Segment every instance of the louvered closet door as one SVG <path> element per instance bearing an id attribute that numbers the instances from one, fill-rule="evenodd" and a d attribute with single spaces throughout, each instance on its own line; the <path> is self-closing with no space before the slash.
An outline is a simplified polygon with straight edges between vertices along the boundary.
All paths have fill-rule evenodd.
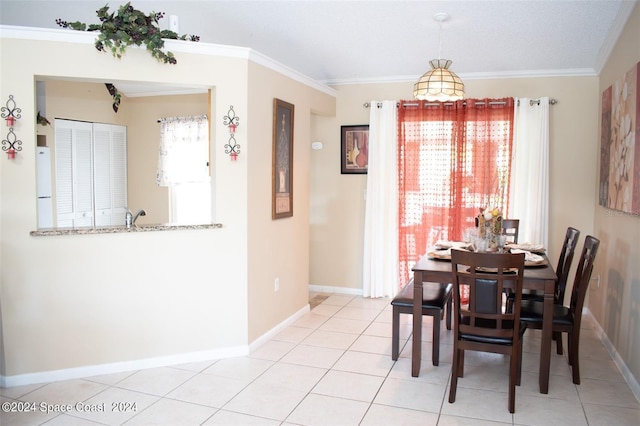
<path id="1" fill-rule="evenodd" d="M 68 120 L 56 120 L 55 142 L 57 227 L 66 227 L 102 226 L 125 225 L 125 214 L 127 202 L 126 127 L 114 125 L 81 122 Z"/>
<path id="2" fill-rule="evenodd" d="M 91 161 L 92 157 L 92 123 L 55 119 L 55 127 L 56 189 L 56 227 L 80 227 L 93 225 L 93 174 Z"/>
<path id="3" fill-rule="evenodd" d="M 93 128 L 94 132 L 94 191 L 97 226 L 124 225 L 127 201 L 126 146 L 126 127 L 120 126 L 96 123 Z"/>

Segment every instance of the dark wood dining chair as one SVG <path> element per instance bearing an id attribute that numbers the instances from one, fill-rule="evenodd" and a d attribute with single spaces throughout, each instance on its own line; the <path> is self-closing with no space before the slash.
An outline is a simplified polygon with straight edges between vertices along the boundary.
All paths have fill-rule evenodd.
<path id="1" fill-rule="evenodd" d="M 553 333 L 568 333 L 568 361 L 572 368 L 573 384 L 580 384 L 579 359 L 579 344 L 581 320 L 584 303 L 593 268 L 594 261 L 601 241 L 592 236 L 587 236 L 585 240 L 573 285 L 569 306 L 554 304 L 553 323 Z M 521 321 L 531 328 L 542 329 L 543 320 L 543 302 L 536 300 L 522 301 L 521 314 Z M 560 336 L 558 342 L 562 341 Z"/>
<path id="2" fill-rule="evenodd" d="M 446 328 L 451 331 L 452 289 L 452 283 L 444 284 L 428 282 L 423 282 L 422 316 L 433 316 L 432 360 L 434 366 L 439 366 L 439 349 L 441 321 L 445 313 L 446 307 Z M 391 303 L 393 307 L 392 318 L 392 360 L 397 360 L 399 355 L 399 334 L 400 314 L 413 314 L 413 299 L 414 291 L 412 278 L 399 292 L 394 298 Z"/>
<path id="3" fill-rule="evenodd" d="M 464 350 L 498 353 L 510 356 L 508 409 L 511 414 L 515 411 L 515 386 L 520 384 L 521 370 L 522 338 L 526 328 L 520 321 L 520 314 L 525 254 L 496 253 L 481 253 L 452 250 L 453 299 L 454 311 L 454 348 L 449 403 L 455 402 L 458 379 L 464 375 Z M 515 295 L 512 312 L 504 310 L 502 294 L 505 287 L 512 288 Z M 469 287 L 469 305 L 462 305 L 460 301 L 460 288 L 463 284 Z"/>
<path id="4" fill-rule="evenodd" d="M 507 242 L 518 243 L 519 225 L 519 219 L 502 219 L 502 232 L 507 238 Z"/>
<path id="5" fill-rule="evenodd" d="M 580 231 L 572 227 L 568 227 L 565 236 L 557 264 L 556 270 L 557 280 L 555 284 L 554 304 L 564 305 L 566 286 L 575 251 L 579 237 Z M 534 291 L 529 292 L 523 291 L 522 301 L 533 300 L 543 302 L 545 296 Z M 554 332 L 553 338 L 556 342 L 557 354 L 563 355 L 563 346 L 560 332 Z M 510 308 L 513 298 L 510 294 L 508 302 L 508 310 Z"/>

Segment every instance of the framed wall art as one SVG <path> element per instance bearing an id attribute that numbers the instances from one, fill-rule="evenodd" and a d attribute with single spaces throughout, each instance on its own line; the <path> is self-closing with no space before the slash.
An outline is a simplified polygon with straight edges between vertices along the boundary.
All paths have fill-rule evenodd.
<path id="1" fill-rule="evenodd" d="M 293 147 L 294 125 L 294 105 L 278 99 L 274 97 L 273 118 L 273 147 L 272 170 L 272 219 L 279 219 L 293 216 Z"/>
<path id="2" fill-rule="evenodd" d="M 369 125 L 351 125 L 347 126 L 341 126 L 341 174 L 366 174 L 368 165 L 368 153 Z"/>
<path id="3" fill-rule="evenodd" d="M 600 182 L 599 189 L 599 204 L 607 208 L 633 215 L 640 215 L 640 89 L 640 61 L 602 93 Z"/>

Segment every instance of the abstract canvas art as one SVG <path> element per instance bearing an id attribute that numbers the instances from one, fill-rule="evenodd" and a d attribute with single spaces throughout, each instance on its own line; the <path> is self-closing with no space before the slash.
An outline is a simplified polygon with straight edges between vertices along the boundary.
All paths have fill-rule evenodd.
<path id="1" fill-rule="evenodd" d="M 640 92 L 638 91 L 640 74 L 640 61 L 635 66 L 602 93 L 601 153 L 600 173 L 599 202 L 602 206 L 633 215 L 640 215 Z"/>

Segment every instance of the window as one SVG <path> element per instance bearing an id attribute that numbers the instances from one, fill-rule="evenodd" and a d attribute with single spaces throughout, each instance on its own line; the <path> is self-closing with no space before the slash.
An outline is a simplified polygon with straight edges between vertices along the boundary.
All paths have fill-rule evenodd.
<path id="1" fill-rule="evenodd" d="M 206 115 L 196 117 L 181 117 L 165 118 L 161 120 L 161 131 L 157 181 L 157 185 L 169 187 L 170 209 L 170 222 L 177 224 L 211 223 L 211 188 L 209 172 L 209 124 Z"/>
<path id="2" fill-rule="evenodd" d="M 460 239 L 465 228 L 474 226 L 474 219 L 483 207 L 496 206 L 506 213 L 508 209 L 508 197 L 511 162 L 514 106 L 512 98 L 499 101 L 440 103 L 415 105 L 414 101 L 401 103 L 398 110 L 399 176 L 399 245 L 401 279 L 406 282 L 416 261 L 439 239 Z"/>

